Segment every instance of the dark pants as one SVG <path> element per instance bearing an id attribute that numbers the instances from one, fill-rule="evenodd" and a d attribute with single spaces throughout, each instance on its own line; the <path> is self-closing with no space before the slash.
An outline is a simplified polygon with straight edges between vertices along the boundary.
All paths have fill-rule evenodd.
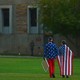
<path id="1" fill-rule="evenodd" d="M 31 56 L 33 56 L 33 53 L 34 49 L 32 47 L 31 49 Z"/>

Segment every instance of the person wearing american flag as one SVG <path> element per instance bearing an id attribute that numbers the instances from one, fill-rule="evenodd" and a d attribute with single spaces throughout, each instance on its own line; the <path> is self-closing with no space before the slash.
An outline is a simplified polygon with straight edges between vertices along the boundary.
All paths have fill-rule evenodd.
<path id="1" fill-rule="evenodd" d="M 58 62 L 59 64 L 60 70 L 60 74 L 64 79 L 64 77 L 69 78 L 70 74 L 71 76 L 73 72 L 73 54 L 72 50 L 68 47 L 65 40 L 62 40 L 61 45 L 59 48 Z"/>
<path id="2" fill-rule="evenodd" d="M 46 58 L 48 62 L 49 66 L 49 72 L 50 78 L 55 78 L 55 65 L 54 61 L 55 63 L 55 59 L 58 55 L 58 48 L 56 44 L 54 42 L 53 37 L 49 37 L 48 39 L 48 43 L 45 45 L 44 50 L 44 58 Z"/>

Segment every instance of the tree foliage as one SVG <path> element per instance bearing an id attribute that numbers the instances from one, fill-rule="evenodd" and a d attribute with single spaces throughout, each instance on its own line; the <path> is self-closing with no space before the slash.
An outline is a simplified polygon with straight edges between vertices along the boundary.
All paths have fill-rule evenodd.
<path id="1" fill-rule="evenodd" d="M 51 31 L 55 34 L 58 33 L 66 35 L 70 35 L 68 34 L 75 36 L 77 35 L 78 37 L 80 33 L 80 0 L 40 0 L 39 5 L 39 6 L 41 10 L 39 11 L 41 11 L 40 15 L 41 13 L 40 17 L 42 18 L 40 18 L 42 22 L 42 23 L 45 25 L 43 26 L 48 28 L 48 30 L 53 30 Z"/>

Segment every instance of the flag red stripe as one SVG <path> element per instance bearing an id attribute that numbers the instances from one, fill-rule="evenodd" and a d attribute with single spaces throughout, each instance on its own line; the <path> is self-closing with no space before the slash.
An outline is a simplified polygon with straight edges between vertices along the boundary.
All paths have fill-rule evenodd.
<path id="1" fill-rule="evenodd" d="M 64 75 L 64 68 L 65 70 L 64 65 L 64 57 L 62 55 L 62 75 Z"/>
<path id="2" fill-rule="evenodd" d="M 67 51 L 66 54 L 66 75 L 68 75 L 68 55 L 69 51 L 67 46 L 66 51 Z"/>
<path id="3" fill-rule="evenodd" d="M 73 73 L 73 65 L 74 53 L 72 53 L 72 75 Z"/>

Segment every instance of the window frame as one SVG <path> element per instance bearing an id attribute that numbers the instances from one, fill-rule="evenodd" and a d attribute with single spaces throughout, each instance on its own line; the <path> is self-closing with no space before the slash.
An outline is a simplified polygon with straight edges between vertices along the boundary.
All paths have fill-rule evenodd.
<path id="1" fill-rule="evenodd" d="M 33 34 L 38 34 L 39 32 L 39 19 L 38 14 L 39 16 L 39 10 L 38 6 L 30 6 L 30 4 L 27 8 L 27 23 L 28 33 L 30 34 L 32 33 L 30 31 L 29 18 L 29 9 L 32 8 L 36 8 L 37 10 L 37 27 L 36 25 L 37 32 L 35 33 L 35 32 L 31 34 Z"/>
<path id="2" fill-rule="evenodd" d="M 13 33 L 12 32 L 12 5 L 0 5 L 0 10 L 5 8 L 9 8 L 9 32 L 7 33 L 3 31 L 3 26 L 4 25 L 0 26 L 2 28 L 2 32 L 1 30 L 0 33 L 7 34 Z"/>

